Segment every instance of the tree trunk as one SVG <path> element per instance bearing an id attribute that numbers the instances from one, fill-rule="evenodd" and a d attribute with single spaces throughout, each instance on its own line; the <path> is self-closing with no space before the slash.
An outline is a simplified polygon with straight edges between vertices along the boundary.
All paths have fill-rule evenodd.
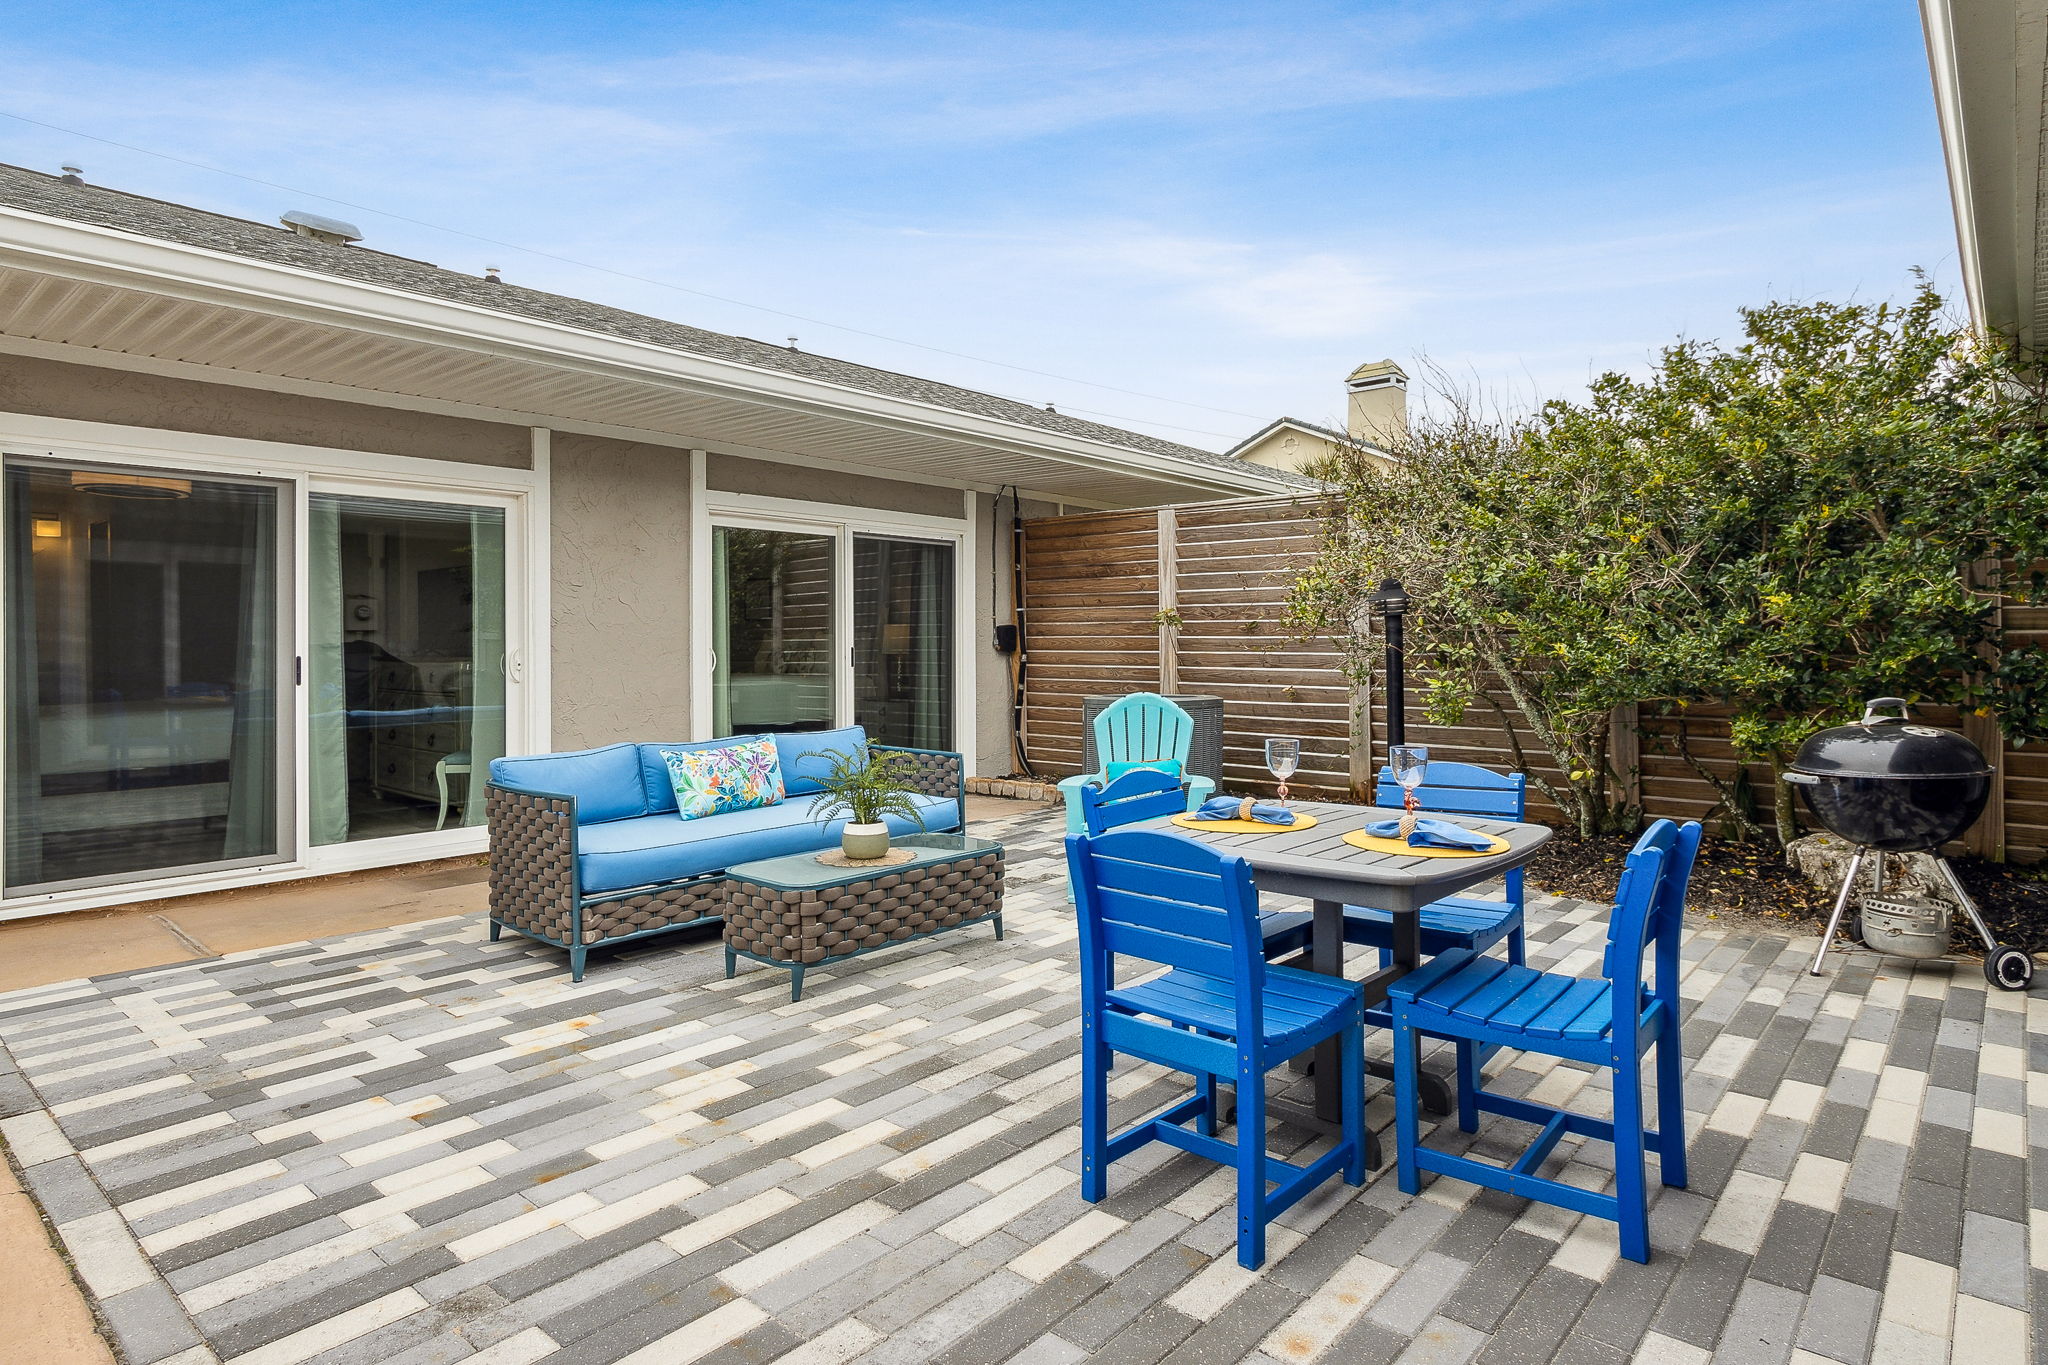
<path id="1" fill-rule="evenodd" d="M 1791 785 L 1781 780 L 1787 764 L 1782 753 L 1775 752 L 1769 757 L 1772 776 L 1775 833 L 1781 848 L 1785 847 L 1800 835 L 1795 806 L 1796 797 Z"/>

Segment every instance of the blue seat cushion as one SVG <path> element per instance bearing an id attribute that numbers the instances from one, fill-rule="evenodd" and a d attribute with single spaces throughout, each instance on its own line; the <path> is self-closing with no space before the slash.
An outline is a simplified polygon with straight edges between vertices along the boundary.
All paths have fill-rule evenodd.
<path id="1" fill-rule="evenodd" d="M 1568 976 L 1510 964 L 1497 958 L 1453 950 L 1389 986 L 1389 996 L 1402 1004 L 1413 1025 L 1430 1032 L 1455 1031 L 1458 1024 L 1519 1033 L 1534 1039 L 1560 1039 L 1577 1042 L 1598 1041 L 1612 1030 L 1612 990 L 1607 979 Z"/>
<path id="2" fill-rule="evenodd" d="M 864 727 L 856 725 L 835 730 L 778 733 L 772 736 L 779 753 L 786 795 L 793 796 L 820 791 L 818 778 L 830 772 L 830 763 L 826 757 L 805 755 L 832 753 L 856 755 L 865 760 L 868 741 Z"/>
<path id="3" fill-rule="evenodd" d="M 675 811 L 578 829 L 578 872 L 582 891 L 587 895 L 679 880 L 729 868 L 740 863 L 792 853 L 826 849 L 836 844 L 844 822 L 837 819 L 822 825 L 809 818 L 809 799 L 685 820 Z M 917 796 L 912 798 L 924 816 L 929 830 L 944 830 L 959 824 L 958 804 L 951 799 Z M 892 816 L 887 822 L 893 835 L 919 833 L 915 823 Z"/>
<path id="4" fill-rule="evenodd" d="M 1521 922 L 1521 911 L 1510 903 L 1478 897 L 1451 896 L 1424 906 L 1420 913 L 1420 952 L 1429 958 L 1456 949 L 1482 951 L 1504 940 Z M 1344 938 L 1347 943 L 1387 950 L 1392 949 L 1392 917 L 1387 911 L 1348 905 L 1344 907 Z"/>
<path id="5" fill-rule="evenodd" d="M 690 752 L 727 747 L 734 744 L 769 738 L 763 735 L 741 735 L 700 741 L 682 741 L 670 743 L 641 743 L 637 745 L 639 760 L 640 778 L 644 794 L 644 814 L 672 813 L 679 810 L 671 773 L 662 755 L 662 751 Z"/>
<path id="6" fill-rule="evenodd" d="M 643 816 L 647 809 L 638 748 L 633 743 L 620 743 L 596 749 L 494 759 L 490 765 L 491 779 L 509 786 L 575 797 L 579 826 Z"/>

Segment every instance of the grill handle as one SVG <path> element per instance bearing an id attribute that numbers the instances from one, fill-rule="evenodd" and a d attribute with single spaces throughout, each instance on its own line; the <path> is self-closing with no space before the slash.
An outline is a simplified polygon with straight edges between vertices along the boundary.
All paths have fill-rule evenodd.
<path id="1" fill-rule="evenodd" d="M 1907 720 L 1910 706 L 1906 699 L 1895 697 L 1880 697 L 1867 700 L 1860 724 L 1867 725 L 1879 720 Z M 1888 716 L 1881 713 L 1886 708 L 1897 712 L 1896 716 Z"/>
<path id="2" fill-rule="evenodd" d="M 1797 771 L 1788 771 L 1781 775 L 1782 780 L 1789 784 L 1805 786 L 1816 786 L 1820 784 L 1820 778 L 1813 774 Z"/>

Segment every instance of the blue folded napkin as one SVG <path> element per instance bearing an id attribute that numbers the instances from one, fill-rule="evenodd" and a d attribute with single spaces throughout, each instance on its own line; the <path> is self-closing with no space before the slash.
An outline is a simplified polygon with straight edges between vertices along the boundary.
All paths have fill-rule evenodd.
<path id="1" fill-rule="evenodd" d="M 1469 830 L 1448 821 L 1422 818 L 1417 820 L 1414 831 L 1407 841 L 1411 846 L 1426 846 L 1478 850 L 1490 850 L 1494 842 L 1489 836 Z M 1398 818 L 1369 823 L 1364 832 L 1373 837 L 1395 839 L 1400 838 Z"/>
<path id="2" fill-rule="evenodd" d="M 1244 819 L 1280 826 L 1289 826 L 1297 822 L 1292 810 L 1276 803 L 1252 801 L 1248 814 L 1244 809 L 1244 802 L 1241 798 L 1218 796 L 1208 800 L 1196 812 L 1196 819 L 1218 821 Z"/>

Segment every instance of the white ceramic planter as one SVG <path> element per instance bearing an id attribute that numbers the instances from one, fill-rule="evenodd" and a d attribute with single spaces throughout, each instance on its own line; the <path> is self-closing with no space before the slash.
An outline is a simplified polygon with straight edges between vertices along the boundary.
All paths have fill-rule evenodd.
<path id="1" fill-rule="evenodd" d="M 886 823 L 868 824 L 848 824 L 843 828 L 841 841 L 842 851 L 847 858 L 854 860 L 869 860 L 882 858 L 889 852 L 890 834 Z"/>

